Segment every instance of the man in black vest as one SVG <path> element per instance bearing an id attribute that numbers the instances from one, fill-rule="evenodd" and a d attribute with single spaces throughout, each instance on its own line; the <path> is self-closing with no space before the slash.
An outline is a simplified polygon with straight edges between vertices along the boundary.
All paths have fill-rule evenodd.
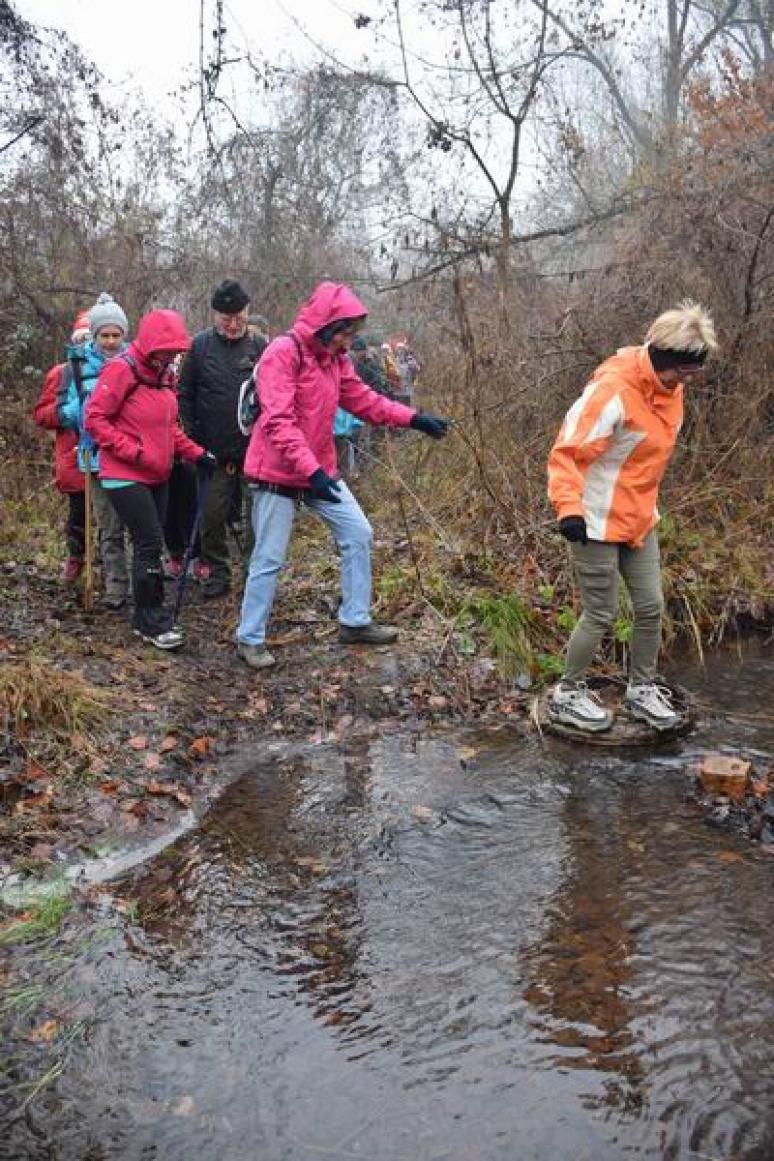
<path id="1" fill-rule="evenodd" d="M 218 462 L 207 493 L 201 528 L 201 561 L 210 572 L 204 586 L 204 596 L 214 598 L 226 596 L 231 586 L 231 571 L 227 538 L 227 523 L 233 507 L 239 504 L 243 486 L 242 468 L 248 440 L 240 431 L 237 421 L 237 408 L 240 385 L 248 377 L 266 345 L 263 339 L 252 335 L 248 329 L 249 296 L 237 281 L 225 280 L 214 292 L 212 298 L 213 326 L 197 334 L 182 369 L 179 387 L 179 402 L 182 421 L 187 432 L 215 455 Z M 252 547 L 252 529 L 248 520 L 245 544 L 241 546 L 248 560 Z"/>

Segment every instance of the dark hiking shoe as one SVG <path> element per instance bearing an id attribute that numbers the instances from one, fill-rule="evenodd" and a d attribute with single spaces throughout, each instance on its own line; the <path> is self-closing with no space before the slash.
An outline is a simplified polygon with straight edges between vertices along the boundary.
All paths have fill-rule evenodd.
<path id="1" fill-rule="evenodd" d="M 343 625 L 339 626 L 339 639 L 342 644 L 386 645 L 392 643 L 398 638 L 398 629 L 392 626 L 378 624 L 372 621 L 370 624 L 356 627 Z"/>
<path id="2" fill-rule="evenodd" d="M 202 594 L 205 599 L 209 600 L 222 598 L 228 595 L 231 587 L 228 581 L 220 579 L 211 578 L 203 585 Z"/>
<path id="3" fill-rule="evenodd" d="M 148 632 L 135 628 L 134 632 L 144 641 L 159 649 L 167 651 L 172 651 L 181 648 L 185 641 L 183 631 L 176 627 L 156 633 Z"/>
<path id="4" fill-rule="evenodd" d="M 265 645 L 255 645 L 239 642 L 237 645 L 237 655 L 250 667 L 256 669 L 261 669 L 268 668 L 276 664 L 276 659 L 272 653 L 267 649 Z"/>
<path id="5" fill-rule="evenodd" d="M 107 592 L 103 597 L 102 603 L 105 608 L 112 611 L 117 611 L 125 607 L 127 600 L 126 594 L 115 592 Z"/>
<path id="6" fill-rule="evenodd" d="M 580 731 L 589 732 L 602 732 L 607 730 L 613 725 L 613 715 L 601 705 L 597 696 L 589 690 L 585 682 L 570 683 L 561 681 L 553 690 L 548 702 L 549 716 L 555 721 L 573 726 Z"/>

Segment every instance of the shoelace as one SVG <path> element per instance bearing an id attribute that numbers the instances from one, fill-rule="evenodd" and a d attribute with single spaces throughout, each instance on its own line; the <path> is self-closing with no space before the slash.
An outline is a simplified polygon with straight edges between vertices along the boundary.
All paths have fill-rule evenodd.
<path id="1" fill-rule="evenodd" d="M 571 695 L 583 698 L 584 697 L 600 706 L 602 705 L 600 696 L 595 692 L 589 689 L 588 684 L 584 681 L 580 681 L 575 684 L 573 688 L 569 691 Z"/>
<path id="2" fill-rule="evenodd" d="M 645 687 L 645 692 L 641 695 L 643 699 L 657 704 L 659 709 L 664 709 L 671 713 L 675 712 L 671 702 L 672 691 L 667 687 L 653 683 Z"/>

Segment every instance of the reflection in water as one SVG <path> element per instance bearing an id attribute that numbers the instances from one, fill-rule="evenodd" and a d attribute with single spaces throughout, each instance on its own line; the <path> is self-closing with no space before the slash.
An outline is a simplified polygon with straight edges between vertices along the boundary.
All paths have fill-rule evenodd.
<path id="1" fill-rule="evenodd" d="M 223 794 L 200 829 L 121 887 L 141 916 L 110 947 L 94 942 L 84 956 L 81 1003 L 94 1013 L 88 1037 L 74 1047 L 62 1077 L 34 1104 L 33 1131 L 17 1123 L 7 1156 L 63 1161 L 84 1157 L 303 1161 L 618 1161 L 622 1158 L 771 1160 L 773 1151 L 771 1029 L 774 1018 L 774 929 L 770 899 L 772 866 L 751 845 L 679 814 L 686 761 L 703 744 L 769 746 L 766 727 L 715 717 L 698 736 L 658 754 L 589 755 L 567 745 L 498 738 L 388 737 L 346 749 L 318 746 L 283 760 L 261 760 Z M 711 679 L 719 715 L 772 685 L 772 669 L 759 660 L 752 678 L 735 669 Z"/>
<path id="2" fill-rule="evenodd" d="M 542 1039 L 564 1050 L 556 1055 L 556 1065 L 619 1074 L 621 1082 L 607 1084 L 606 1101 L 624 1108 L 638 1107 L 642 1102 L 643 1068 L 639 1055 L 631 1050 L 634 1040 L 631 1027 L 635 1012 L 629 989 L 633 977 L 631 918 L 620 854 L 622 841 L 627 843 L 627 818 L 613 805 L 614 817 L 609 817 L 610 805 L 577 793 L 566 800 L 564 824 L 569 846 L 567 862 L 568 877 L 549 901 L 546 911 L 547 927 L 537 942 L 523 951 L 529 981 L 523 995 L 545 1018 L 536 1024 Z"/>

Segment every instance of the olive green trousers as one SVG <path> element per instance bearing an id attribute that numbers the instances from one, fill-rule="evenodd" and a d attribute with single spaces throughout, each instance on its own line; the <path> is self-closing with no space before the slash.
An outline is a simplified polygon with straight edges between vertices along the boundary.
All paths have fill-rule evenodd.
<path id="1" fill-rule="evenodd" d="M 589 541 L 586 545 L 571 543 L 575 574 L 581 595 L 583 610 L 568 643 L 564 680 L 570 682 L 583 680 L 605 634 L 616 620 L 619 600 L 619 576 L 623 578 L 633 606 L 634 622 L 630 651 L 630 683 L 635 684 L 652 682 L 656 674 L 664 602 L 662 590 L 659 547 L 656 532 L 653 528 L 640 549 L 623 544 Z"/>

